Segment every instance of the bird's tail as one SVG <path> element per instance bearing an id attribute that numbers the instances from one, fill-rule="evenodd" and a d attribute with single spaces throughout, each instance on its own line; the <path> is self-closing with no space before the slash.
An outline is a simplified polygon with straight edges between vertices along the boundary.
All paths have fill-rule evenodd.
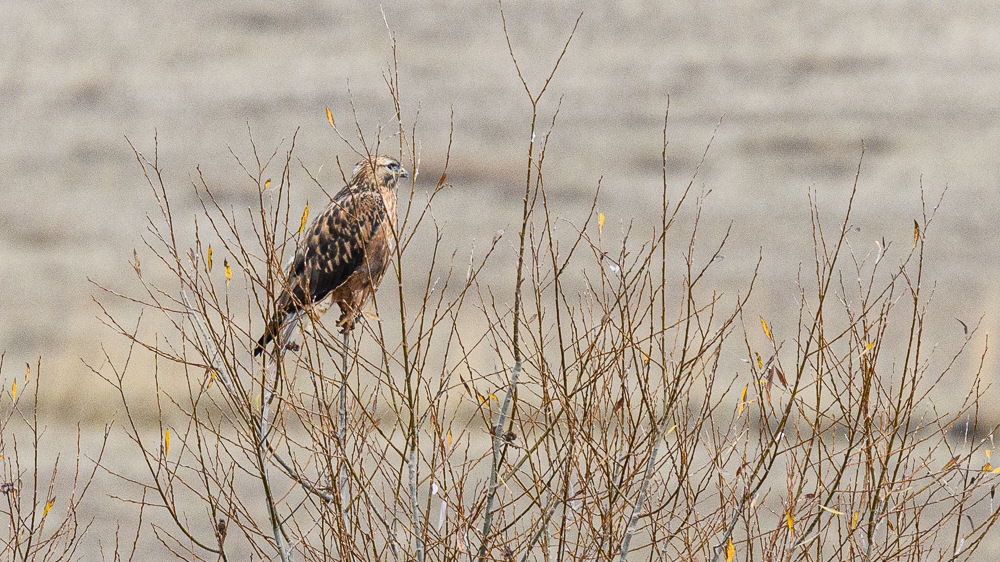
<path id="1" fill-rule="evenodd" d="M 272 319 L 267 325 L 263 334 L 257 341 L 253 351 L 253 356 L 258 356 L 262 354 L 267 344 L 268 344 L 276 338 L 282 325 L 285 314 L 280 314 L 276 313 Z"/>

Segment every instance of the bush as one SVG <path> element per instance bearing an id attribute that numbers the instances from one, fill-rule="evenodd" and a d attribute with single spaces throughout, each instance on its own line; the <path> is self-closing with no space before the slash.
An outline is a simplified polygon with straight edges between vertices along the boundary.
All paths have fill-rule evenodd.
<path id="1" fill-rule="evenodd" d="M 178 557 L 194 559 L 560 559 L 969 559 L 997 520 L 992 466 L 978 467 L 985 432 L 978 424 L 979 375 L 958 412 L 939 414 L 928 397 L 931 387 L 949 377 L 951 365 L 930 371 L 922 330 L 928 300 L 922 290 L 923 247 L 936 207 L 925 206 L 911 245 L 897 257 L 887 245 L 873 258 L 856 257 L 845 242 L 857 180 L 838 228 L 823 228 L 816 204 L 812 208 L 815 267 L 810 281 L 799 275 L 799 323 L 793 333 L 780 333 L 745 311 L 753 289 L 734 299 L 702 286 L 727 239 L 699 260 L 695 241 L 703 200 L 692 195 L 694 179 L 677 191 L 667 185 L 667 115 L 664 119 L 662 209 L 659 225 L 631 225 L 614 234 L 597 211 L 599 186 L 588 215 L 561 222 L 545 191 L 544 170 L 549 132 L 540 126 L 539 105 L 570 43 L 569 39 L 542 85 L 523 84 L 532 113 L 513 286 L 500 285 L 484 274 L 503 233 L 466 262 L 441 246 L 441 232 L 430 211 L 447 185 L 447 170 L 429 191 L 418 190 L 416 172 L 402 202 L 392 266 L 367 322 L 343 339 L 314 312 L 296 326 L 295 345 L 274 361 L 255 361 L 249 352 L 283 285 L 283 266 L 294 252 L 307 217 L 289 202 L 293 186 L 310 170 L 294 166 L 294 136 L 288 149 L 261 156 L 252 142 L 251 158 L 236 158 L 259 202 L 247 215 L 224 207 L 204 179 L 196 187 L 203 209 L 193 225 L 175 216 L 157 158 L 135 152 L 161 213 L 150 221 L 149 257 L 136 258 L 135 271 L 146 293 L 129 297 L 167 329 L 150 337 L 108 313 L 105 320 L 139 352 L 153 355 L 157 432 L 149 428 L 126 387 L 134 369 L 110 358 L 98 372 L 119 392 L 128 434 L 147 470 L 138 504 L 165 510 L 172 524 L 153 527 L 158 540 Z M 398 125 L 391 150 L 420 170 L 415 134 L 404 127 L 395 66 L 387 79 Z M 356 142 L 345 139 L 360 158 L 388 150 L 381 135 L 365 139 L 359 125 Z M 747 367 L 732 377 L 719 372 L 720 360 L 741 356 Z M 147 281 L 150 266 L 167 269 L 175 289 Z M 679 248 L 675 239 L 682 212 L 696 219 Z M 178 392 L 160 385 L 164 375 L 184 380 Z M 897 342 L 887 334 L 897 325 L 909 334 Z M 418 245 L 429 247 L 430 259 L 414 257 Z M 669 257 L 680 249 L 685 259 L 678 269 Z M 949 438 L 955 427 L 965 427 L 965 439 Z M 191 246 L 178 240 L 193 232 Z"/>

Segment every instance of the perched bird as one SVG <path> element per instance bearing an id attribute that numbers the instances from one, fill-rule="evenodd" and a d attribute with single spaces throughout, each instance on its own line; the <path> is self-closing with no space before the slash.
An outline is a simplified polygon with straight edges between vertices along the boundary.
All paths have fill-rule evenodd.
<path id="1" fill-rule="evenodd" d="M 352 179 L 311 223 L 288 271 L 287 283 L 276 301 L 275 313 L 268 323 L 253 352 L 255 356 L 261 354 L 268 343 L 276 339 L 284 324 L 304 309 L 326 299 L 338 304 L 342 313 L 337 325 L 344 334 L 351 330 L 364 304 L 374 293 L 390 262 L 396 218 L 396 186 L 399 178 L 409 178 L 408 173 L 397 160 L 386 156 L 376 156 L 359 163 L 354 170 Z"/>

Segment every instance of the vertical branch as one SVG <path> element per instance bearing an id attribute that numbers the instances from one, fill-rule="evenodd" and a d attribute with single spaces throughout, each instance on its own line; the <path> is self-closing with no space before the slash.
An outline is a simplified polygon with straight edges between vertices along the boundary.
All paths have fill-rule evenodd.
<path id="1" fill-rule="evenodd" d="M 419 355 L 420 340 L 418 336 L 416 344 L 411 344 L 407 327 L 407 319 L 402 275 L 403 270 L 402 257 L 403 245 L 400 240 L 400 227 L 397 221 L 397 227 L 390 234 L 393 238 L 397 292 L 399 306 L 402 365 L 404 373 L 406 406 L 408 413 L 405 462 L 407 475 L 407 488 L 409 496 L 409 508 L 413 531 L 411 535 L 415 542 L 416 558 L 417 562 L 424 562 L 424 548 L 422 536 L 419 530 L 421 526 L 419 509 L 417 503 L 417 449 L 419 445 L 419 430 L 416 413 L 419 403 L 418 391 L 415 387 L 413 377 L 418 376 L 410 357 Z M 394 114 L 398 131 L 399 155 L 403 156 L 406 138 L 401 115 L 398 68 L 397 45 L 383 8 L 382 14 L 392 48 L 392 62 L 389 76 L 385 77 L 392 98 Z M 411 154 L 414 166 L 411 182 L 410 201 L 407 206 L 407 218 L 413 201 L 414 188 L 418 171 L 415 154 Z M 411 345 L 416 345 L 416 350 L 411 349 Z M 383 345 L 384 361 L 386 352 Z"/>
<path id="2" fill-rule="evenodd" d="M 407 456 L 407 471 L 409 498 L 409 506 L 414 527 L 414 535 L 416 543 L 416 557 L 418 562 L 423 562 L 424 558 L 424 546 L 419 530 L 420 522 L 417 501 L 417 441 L 415 437 L 409 440 L 409 446 Z"/>
<path id="3" fill-rule="evenodd" d="M 645 503 L 648 491 L 655 469 L 663 436 L 666 429 L 666 425 L 669 420 L 670 405 L 665 394 L 664 399 L 664 411 L 653 435 L 653 446 L 646 463 L 643 477 L 624 536 L 621 543 L 619 558 L 620 562 L 625 562 L 629 553 L 631 540 L 633 536 Z"/>
<path id="4" fill-rule="evenodd" d="M 511 410 L 519 378 L 522 372 L 522 353 L 520 345 L 520 330 L 525 257 L 525 243 L 534 202 L 532 195 L 532 180 L 535 173 L 535 141 L 539 102 L 547 89 L 575 33 L 583 14 L 579 15 L 548 77 L 537 94 L 533 94 L 525 79 L 515 56 L 502 5 L 502 0 L 498 0 L 502 26 L 509 53 L 517 74 L 523 85 L 531 107 L 530 132 L 527 155 L 526 178 L 522 211 L 514 295 L 512 338 L 513 367 L 503 402 L 496 423 L 492 429 L 493 444 L 491 469 L 485 504 L 485 510 L 482 531 L 482 542 L 478 553 L 480 561 L 485 559 L 490 545 L 495 500 L 499 482 L 499 471 L 509 443 L 505 438 L 508 424 L 512 418 Z"/>
<path id="5" fill-rule="evenodd" d="M 346 460 L 347 449 L 346 442 L 347 414 L 347 393 L 348 375 L 350 366 L 349 357 L 350 334 L 346 332 L 343 336 L 342 361 L 342 377 L 339 391 L 338 410 L 338 439 L 340 443 L 341 452 L 343 456 L 340 461 L 339 481 L 338 485 L 341 497 L 341 513 L 346 525 L 346 518 L 345 514 L 349 499 L 348 480 L 348 472 Z"/>

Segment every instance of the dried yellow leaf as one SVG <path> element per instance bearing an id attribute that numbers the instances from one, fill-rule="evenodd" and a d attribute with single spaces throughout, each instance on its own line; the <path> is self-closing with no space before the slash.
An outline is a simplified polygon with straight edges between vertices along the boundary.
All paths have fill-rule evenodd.
<path id="1" fill-rule="evenodd" d="M 327 105 L 326 110 L 326 114 L 328 121 L 329 122 L 331 126 L 335 128 L 335 122 L 331 111 L 329 107 Z"/>
<path id="2" fill-rule="evenodd" d="M 740 399 L 738 407 L 738 414 L 742 414 L 745 406 L 745 400 L 749 385 L 747 383 L 742 390 Z"/>
<path id="3" fill-rule="evenodd" d="M 498 473 L 497 475 L 499 480 L 509 492 L 513 492 L 512 491 L 504 478 Z"/>
<path id="4" fill-rule="evenodd" d="M 212 260 L 212 249 L 211 245 L 209 245 L 207 250 L 207 254 L 206 259 L 208 271 L 212 270 L 213 261 Z"/>
<path id="5" fill-rule="evenodd" d="M 765 335 L 768 339 L 772 339 L 771 333 L 767 323 L 766 322 L 763 318 L 764 317 L 760 317 L 760 321 Z"/>
<path id="6" fill-rule="evenodd" d="M 169 454 L 170 438 L 170 430 L 166 428 L 164 436 L 164 456 L 167 456 Z"/>
<path id="7" fill-rule="evenodd" d="M 759 353 L 755 352 L 758 368 L 758 369 L 762 369 L 763 368 L 763 364 L 762 359 Z"/>
<path id="8" fill-rule="evenodd" d="M 734 560 L 735 550 L 733 542 L 731 536 L 727 542 L 726 561 L 731 562 Z"/>
<path id="9" fill-rule="evenodd" d="M 46 503 L 44 510 L 43 508 L 43 513 L 42 517 L 44 518 L 48 513 L 54 505 L 55 499 L 53 499 Z"/>
<path id="10" fill-rule="evenodd" d="M 449 429 L 447 432 L 447 444 L 450 448 L 452 444 L 452 435 Z"/>
<path id="11" fill-rule="evenodd" d="M 852 528 L 856 527 L 857 519 L 858 521 L 859 511 L 855 511 L 853 517 L 852 516 L 851 526 Z"/>
<path id="12" fill-rule="evenodd" d="M 11 392 L 12 396 L 12 400 L 16 400 L 17 389 L 16 378 L 12 383 Z"/>
<path id="13" fill-rule="evenodd" d="M 991 472 L 993 468 L 991 464 L 987 462 L 983 467 L 982 470 L 985 472 Z"/>
<path id="14" fill-rule="evenodd" d="M 666 433 L 665 436 L 669 436 L 677 427 L 677 424 L 675 424 L 671 426 Z"/>
<path id="15" fill-rule="evenodd" d="M 31 371 L 30 364 L 26 363 L 25 384 L 27 384 L 30 378 Z"/>
<path id="16" fill-rule="evenodd" d="M 303 214 L 301 220 L 299 231 L 300 235 L 303 231 L 308 217 L 309 211 L 309 207 L 308 202 L 305 206 Z"/>
<path id="17" fill-rule="evenodd" d="M 605 222 L 605 216 L 603 212 L 598 214 L 598 220 L 599 234 L 603 231 L 603 227 Z"/>
<path id="18" fill-rule="evenodd" d="M 1000 467 L 998 467 L 993 469 L 992 473 L 996 474 L 1000 473 Z"/>
<path id="19" fill-rule="evenodd" d="M 914 239 L 913 244 L 914 248 L 916 247 L 920 236 L 920 226 L 917 220 L 914 220 Z"/>
<path id="20" fill-rule="evenodd" d="M 786 512 L 787 524 L 789 531 L 792 536 L 794 536 L 793 519 L 793 518 L 790 512 Z"/>
<path id="21" fill-rule="evenodd" d="M 825 506 L 819 506 L 824 510 L 832 514 L 837 515 L 844 515 L 844 513 L 835 509 Z"/>
<path id="22" fill-rule="evenodd" d="M 778 376 L 779 380 L 783 386 L 787 387 L 788 385 L 787 379 L 784 373 L 777 364 L 772 364 L 770 371 Z"/>
<path id="23" fill-rule="evenodd" d="M 269 188 L 270 185 L 272 180 L 270 179 L 272 178 L 268 178 L 265 182 L 264 187 L 265 189 Z"/>
<path id="24" fill-rule="evenodd" d="M 957 463 L 960 457 L 959 456 L 955 456 L 947 462 L 945 466 L 941 469 L 947 471 L 948 470 L 954 467 Z"/>
<path id="25" fill-rule="evenodd" d="M 227 259 L 224 259 L 224 263 L 225 273 L 227 284 L 228 285 L 232 278 L 232 271 Z"/>

